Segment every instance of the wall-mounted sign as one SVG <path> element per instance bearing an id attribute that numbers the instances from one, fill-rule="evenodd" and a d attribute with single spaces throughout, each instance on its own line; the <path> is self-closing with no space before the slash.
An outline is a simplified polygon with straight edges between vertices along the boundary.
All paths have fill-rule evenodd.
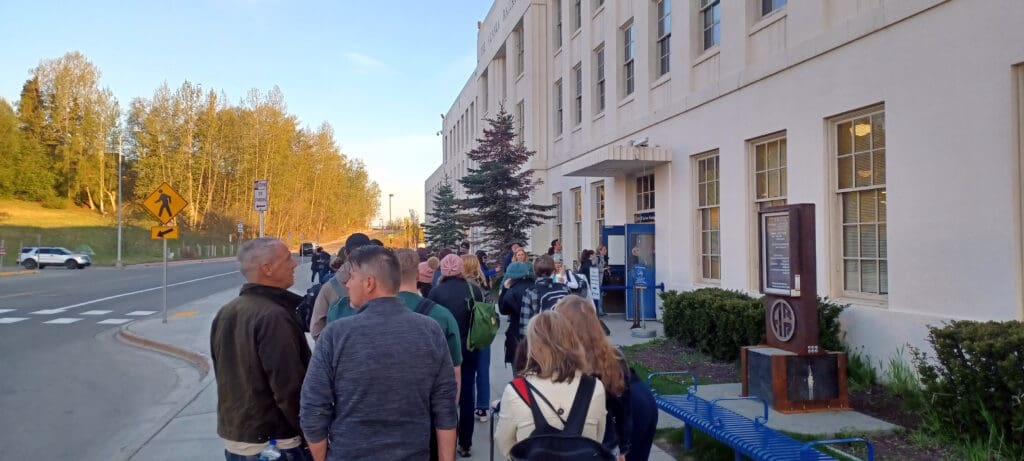
<path id="1" fill-rule="evenodd" d="M 639 224 L 651 223 L 655 223 L 655 211 L 649 211 L 647 212 L 640 212 L 634 214 L 634 223 Z"/>

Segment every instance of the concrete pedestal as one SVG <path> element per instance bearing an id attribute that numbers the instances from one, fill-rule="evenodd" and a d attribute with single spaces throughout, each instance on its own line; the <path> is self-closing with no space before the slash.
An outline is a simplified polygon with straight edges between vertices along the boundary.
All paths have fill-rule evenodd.
<path id="1" fill-rule="evenodd" d="M 799 354 L 768 346 L 742 347 L 741 359 L 742 396 L 758 396 L 767 401 L 772 408 L 783 413 L 794 413 L 820 411 L 845 410 L 850 408 L 847 389 L 846 356 L 840 352 L 828 352 L 820 354 Z"/>

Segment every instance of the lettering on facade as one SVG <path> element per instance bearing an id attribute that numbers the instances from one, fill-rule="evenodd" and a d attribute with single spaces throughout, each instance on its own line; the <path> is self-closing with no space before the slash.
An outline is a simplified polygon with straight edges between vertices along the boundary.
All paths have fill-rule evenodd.
<path id="1" fill-rule="evenodd" d="M 792 306 L 784 299 L 778 299 L 772 304 L 769 314 L 769 326 L 772 333 L 779 341 L 788 342 L 793 336 L 796 330 L 796 313 Z"/>
<path id="2" fill-rule="evenodd" d="M 507 0 L 505 5 L 502 9 L 500 16 L 494 23 L 487 32 L 487 38 L 480 44 L 479 53 L 480 57 L 482 57 L 491 44 L 491 43 L 496 36 L 519 0 Z"/>

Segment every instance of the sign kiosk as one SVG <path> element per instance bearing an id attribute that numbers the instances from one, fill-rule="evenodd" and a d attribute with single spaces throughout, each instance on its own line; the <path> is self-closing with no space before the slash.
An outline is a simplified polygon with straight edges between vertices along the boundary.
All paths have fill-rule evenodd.
<path id="1" fill-rule="evenodd" d="M 822 350 L 819 344 L 816 274 L 815 233 L 815 216 L 813 203 L 766 208 L 759 213 L 760 285 L 764 295 L 766 344 L 741 348 L 742 396 L 754 395 L 763 399 L 779 412 L 790 413 L 849 409 L 845 353 Z"/>

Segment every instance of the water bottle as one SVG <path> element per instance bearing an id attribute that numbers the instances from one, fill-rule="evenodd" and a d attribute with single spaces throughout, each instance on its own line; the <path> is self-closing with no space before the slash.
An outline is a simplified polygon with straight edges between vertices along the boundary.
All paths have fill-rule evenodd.
<path id="1" fill-rule="evenodd" d="M 274 439 L 270 439 L 268 447 L 261 452 L 259 456 L 259 461 L 270 461 L 277 460 L 281 458 L 281 453 L 277 446 L 277 441 Z"/>

